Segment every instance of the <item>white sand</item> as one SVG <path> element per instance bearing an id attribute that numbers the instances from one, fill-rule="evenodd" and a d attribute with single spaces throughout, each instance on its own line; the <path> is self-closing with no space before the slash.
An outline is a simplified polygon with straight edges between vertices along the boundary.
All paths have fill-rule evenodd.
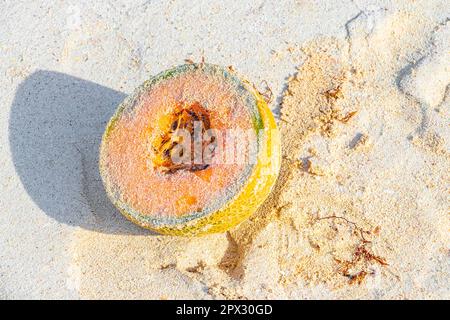
<path id="1" fill-rule="evenodd" d="M 0 210 L 0 298 L 150 298 L 161 299 L 188 298 L 449 298 L 449 144 L 450 10 L 446 1 L 349 1 L 338 3 L 327 1 L 263 1 L 253 5 L 235 1 L 202 1 L 194 9 L 190 1 L 116 1 L 108 6 L 64 1 L 52 5 L 39 1 L 32 4 L 3 3 L 0 19 L 0 72 Z M 124 220 L 105 198 L 96 166 L 98 143 L 106 123 L 118 102 L 149 76 L 190 58 L 198 61 L 203 56 L 211 63 L 232 65 L 264 91 L 264 79 L 278 98 L 271 104 L 283 134 L 283 171 L 273 195 L 257 215 L 228 233 L 190 239 L 152 235 Z"/>

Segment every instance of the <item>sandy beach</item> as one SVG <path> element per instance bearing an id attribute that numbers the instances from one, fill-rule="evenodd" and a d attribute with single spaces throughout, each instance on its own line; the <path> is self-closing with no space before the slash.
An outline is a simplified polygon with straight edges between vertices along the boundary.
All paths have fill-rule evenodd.
<path id="1" fill-rule="evenodd" d="M 186 0 L 158 1 L 114 1 L 101 3 L 67 1 L 1 2 L 0 73 L 0 299 L 423 299 L 450 299 L 450 226 L 449 214 L 450 150 L 449 103 L 450 65 L 450 8 L 447 1 L 242 1 L 200 1 L 194 6 Z M 280 176 L 268 199 L 251 218 L 225 233 L 192 238 L 157 235 L 128 222 L 107 199 L 98 170 L 98 151 L 104 128 L 120 102 L 149 77 L 188 60 L 200 61 L 204 58 L 208 63 L 231 66 L 263 92 L 272 92 L 271 109 L 276 118 L 282 139 L 282 162 Z"/>

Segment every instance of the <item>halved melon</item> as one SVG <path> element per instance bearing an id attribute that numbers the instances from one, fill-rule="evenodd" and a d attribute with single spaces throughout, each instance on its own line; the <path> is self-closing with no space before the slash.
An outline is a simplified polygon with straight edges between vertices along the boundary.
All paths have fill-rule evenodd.
<path id="1" fill-rule="evenodd" d="M 107 125 L 100 149 L 100 171 L 108 196 L 124 216 L 141 226 L 164 234 L 177 235 L 198 235 L 225 231 L 246 219 L 259 207 L 271 191 L 278 175 L 280 163 L 280 137 L 272 114 L 265 101 L 249 82 L 239 79 L 230 69 L 208 64 L 185 64 L 161 73 L 142 84 L 131 96 L 125 99 Z"/>

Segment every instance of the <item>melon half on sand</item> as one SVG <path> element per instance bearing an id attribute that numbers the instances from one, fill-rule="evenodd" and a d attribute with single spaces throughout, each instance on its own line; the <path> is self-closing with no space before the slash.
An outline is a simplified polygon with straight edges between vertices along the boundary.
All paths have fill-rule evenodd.
<path id="1" fill-rule="evenodd" d="M 239 78 L 228 68 L 203 63 L 199 64 L 185 64 L 163 72 L 143 83 L 132 95 L 125 99 L 109 122 L 103 137 L 100 152 L 100 171 L 108 196 L 122 214 L 140 226 L 165 234 L 176 235 L 198 235 L 225 231 L 246 219 L 260 206 L 269 194 L 276 180 L 280 165 L 280 138 L 273 116 L 261 94 L 248 82 Z"/>

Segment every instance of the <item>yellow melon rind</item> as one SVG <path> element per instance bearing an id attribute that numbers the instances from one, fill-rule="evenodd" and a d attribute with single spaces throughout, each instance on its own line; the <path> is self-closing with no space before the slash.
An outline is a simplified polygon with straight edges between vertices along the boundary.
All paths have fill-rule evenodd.
<path id="1" fill-rule="evenodd" d="M 276 181 L 280 169 L 281 159 L 281 146 L 280 135 L 273 115 L 264 99 L 261 95 L 249 82 L 244 80 L 242 83 L 247 91 L 251 93 L 255 99 L 262 123 L 263 132 L 257 160 L 252 172 L 241 190 L 220 209 L 207 215 L 176 225 L 168 225 L 156 226 L 137 219 L 116 203 L 121 213 L 128 219 L 141 227 L 155 231 L 161 234 L 183 236 L 196 236 L 224 232 L 244 221 L 253 214 L 269 195 Z M 118 110 L 111 120 L 104 135 L 103 139 L 107 138 L 108 134 L 120 112 Z M 111 192 L 107 192 L 113 202 L 116 202 L 111 196 Z M 104 170 L 100 164 L 100 171 Z M 107 190 L 111 191 L 106 183 Z"/>

